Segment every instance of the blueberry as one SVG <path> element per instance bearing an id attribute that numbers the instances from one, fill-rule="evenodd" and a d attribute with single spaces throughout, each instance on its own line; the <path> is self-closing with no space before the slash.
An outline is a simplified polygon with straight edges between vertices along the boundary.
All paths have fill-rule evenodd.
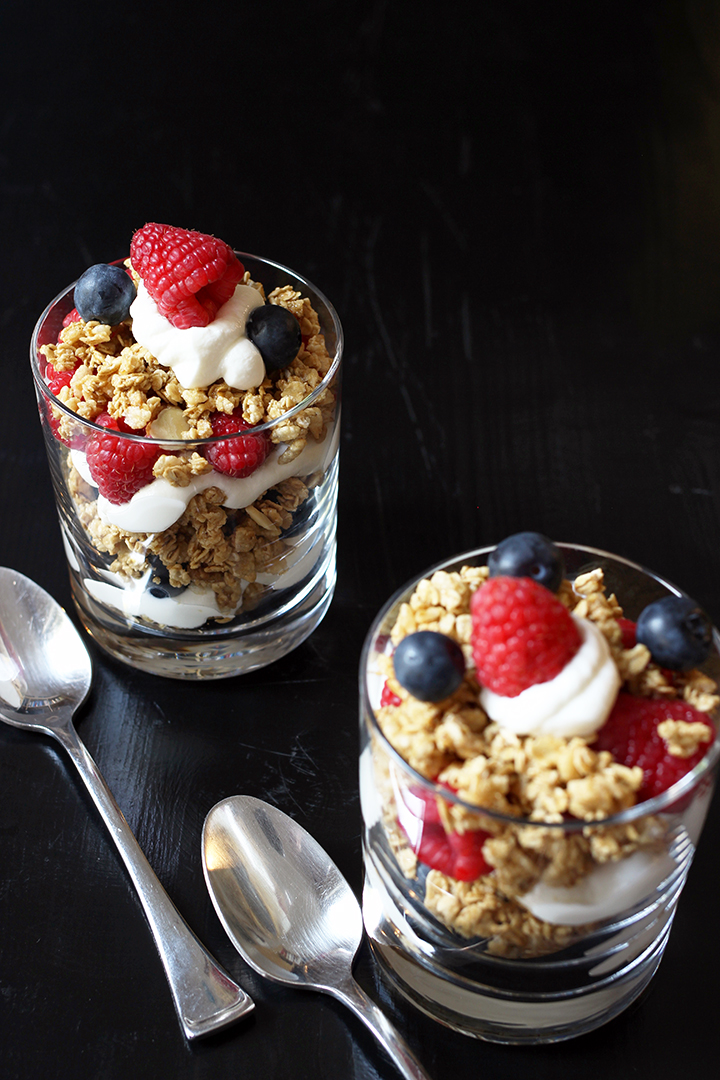
<path id="1" fill-rule="evenodd" d="M 709 654 L 712 642 L 712 625 L 707 615 L 693 600 L 685 596 L 668 596 L 650 604 L 641 612 L 636 629 L 636 640 L 648 648 L 654 661 L 660 666 L 673 670 L 686 670 L 703 662 Z"/>
<path id="2" fill-rule="evenodd" d="M 169 579 L 169 570 L 157 556 L 151 555 L 148 560 L 152 568 L 152 572 L 145 586 L 146 590 L 153 596 L 159 599 L 173 597 L 183 592 L 185 587 L 179 587 L 171 585 Z"/>
<path id="3" fill-rule="evenodd" d="M 117 265 L 97 264 L 87 269 L 76 282 L 74 293 L 75 307 L 84 321 L 96 321 L 113 327 L 128 318 L 130 306 L 136 297 L 136 290 L 133 280 L 123 267 Z"/>
<path id="4" fill-rule="evenodd" d="M 461 684 L 465 671 L 465 662 L 462 650 L 455 641 L 443 634 L 432 631 L 418 631 L 407 636 L 399 643 L 393 655 L 395 675 L 398 681 L 410 694 L 422 701 L 437 702 L 451 695 Z"/>
<path id="5" fill-rule="evenodd" d="M 563 579 L 565 571 L 563 555 L 554 543 L 541 534 L 527 531 L 515 534 L 503 540 L 488 557 L 489 576 L 529 577 L 553 592 L 558 590 Z"/>
<path id="6" fill-rule="evenodd" d="M 317 504 L 316 500 L 311 492 L 309 497 L 304 500 L 292 513 L 292 521 L 288 528 L 281 531 L 281 539 L 288 539 L 302 535 L 311 527 L 318 514 Z"/>
<path id="7" fill-rule="evenodd" d="M 246 334 L 260 352 L 267 371 L 278 370 L 288 365 L 296 356 L 302 344 L 302 336 L 299 322 L 287 309 L 278 305 L 266 304 L 252 310 L 246 324 Z"/>

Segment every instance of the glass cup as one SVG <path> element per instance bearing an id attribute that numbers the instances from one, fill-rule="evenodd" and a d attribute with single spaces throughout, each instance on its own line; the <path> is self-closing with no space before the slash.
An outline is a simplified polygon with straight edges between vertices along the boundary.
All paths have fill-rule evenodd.
<path id="1" fill-rule="evenodd" d="M 269 437 L 271 450 L 263 464 L 248 478 L 229 478 L 212 471 L 189 476 L 187 468 L 174 471 L 173 459 L 200 461 L 211 445 L 228 441 L 232 436 L 188 440 L 113 432 L 128 452 L 131 443 L 156 443 L 168 466 L 160 478 L 118 507 L 99 497 L 88 467 L 87 454 L 105 429 L 82 419 L 51 393 L 45 379 L 46 358 L 40 347 L 57 342 L 64 318 L 73 308 L 73 284 L 48 305 L 35 327 L 29 352 L 74 601 L 85 628 L 103 649 L 121 661 L 154 674 L 180 679 L 210 679 L 228 677 L 262 667 L 290 652 L 309 636 L 329 608 L 336 581 L 336 536 L 342 328 L 334 308 L 315 286 L 281 265 L 238 252 L 245 269 L 267 292 L 287 285 L 309 300 L 318 318 L 331 364 L 319 383 L 287 412 L 253 429 Z"/>
<path id="2" fill-rule="evenodd" d="M 401 608 L 414 591 L 419 578 L 394 595 L 376 617 L 365 642 L 360 669 L 361 758 L 360 780 L 365 878 L 362 910 L 372 949 L 391 987 L 429 1016 L 464 1034 L 500 1043 L 527 1044 L 565 1040 L 598 1027 L 625 1009 L 646 988 L 662 957 L 679 900 L 711 799 L 720 746 L 715 719 L 715 736 L 700 763 L 664 793 L 593 823 L 564 816 L 548 823 L 521 819 L 464 802 L 449 787 L 430 781 L 407 763 L 408 744 L 402 757 L 381 730 L 376 715 L 384 688 L 383 660 L 392 650 L 389 636 Z M 615 593 L 627 617 L 634 620 L 648 603 L 681 590 L 633 563 L 590 548 L 558 544 L 564 552 L 568 579 L 602 566 L 608 594 Z M 518 895 L 502 898 L 502 879 L 514 881 L 513 851 L 523 853 L 535 868 L 538 856 L 552 867 L 592 851 L 592 870 L 575 889 L 556 882 L 526 892 L 531 915 Z M 446 843 L 450 833 L 457 845 L 452 870 L 461 881 L 423 865 L 435 843 Z M 432 567 L 421 578 L 487 563 L 488 547 Z M 501 837 L 504 847 L 483 867 L 474 862 L 481 837 Z M 702 670 L 716 680 L 720 674 L 719 636 L 714 629 L 712 653 Z M 618 840 L 627 845 L 624 858 L 612 850 Z"/>

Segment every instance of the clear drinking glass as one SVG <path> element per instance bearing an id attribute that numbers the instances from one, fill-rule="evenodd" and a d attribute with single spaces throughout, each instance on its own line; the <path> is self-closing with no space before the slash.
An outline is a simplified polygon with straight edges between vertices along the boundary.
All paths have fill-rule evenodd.
<path id="1" fill-rule="evenodd" d="M 143 503 L 142 528 L 100 500 L 87 465 L 86 450 L 104 429 L 82 419 L 51 394 L 44 377 L 46 362 L 40 346 L 56 343 L 64 318 L 73 308 L 73 284 L 51 302 L 38 321 L 32 337 L 30 357 L 74 601 L 83 624 L 98 644 L 114 657 L 139 669 L 173 678 L 204 679 L 228 677 L 262 667 L 290 652 L 309 636 L 329 608 L 336 581 L 336 539 L 342 328 L 335 310 L 322 293 L 309 282 L 281 265 L 240 252 L 236 253 L 253 280 L 263 283 L 266 294 L 287 285 L 311 301 L 332 363 L 319 384 L 300 402 L 274 420 L 253 429 L 274 436 L 271 453 L 257 471 L 245 480 L 233 480 L 233 498 L 227 499 L 227 479 L 217 473 L 173 488 L 172 481 Z M 204 455 L 209 446 L 230 439 L 232 435 L 199 440 L 157 439 L 163 455 Z M 304 450 L 288 462 L 288 442 L 309 430 Z M 147 436 L 112 432 L 126 444 L 154 442 Z"/>
<path id="2" fill-rule="evenodd" d="M 394 595 L 380 612 L 367 635 L 360 667 L 361 758 L 360 779 L 365 874 L 363 914 L 372 949 L 391 987 L 431 1017 L 465 1034 L 505 1044 L 540 1043 L 567 1039 L 600 1026 L 625 1009 L 646 987 L 662 959 L 676 908 L 712 796 L 720 743 L 714 718 L 715 736 L 700 764 L 664 793 L 596 823 L 569 819 L 547 824 L 505 816 L 462 801 L 449 788 L 430 781 L 410 767 L 381 731 L 375 714 L 383 690 L 382 657 L 392 650 L 388 638 L 399 611 L 417 585 L 418 578 Z M 435 884 L 417 855 L 423 835 L 428 839 L 459 817 L 466 830 L 480 829 L 490 834 L 503 827 L 530 852 L 553 840 L 559 852 L 577 837 L 593 837 L 596 844 L 612 843 L 619 829 L 654 837 L 649 847 L 593 870 L 593 896 L 605 906 L 604 916 L 587 923 L 585 902 L 573 905 L 570 888 L 549 889 L 540 923 L 524 924 L 522 907 L 489 926 L 483 914 L 483 887 L 462 881 L 458 889 L 447 888 L 447 877 Z M 615 592 L 627 618 L 635 620 L 647 603 L 681 590 L 633 563 L 594 549 L 562 544 L 568 578 L 602 566 L 609 594 Z M 420 578 L 429 578 L 436 570 L 459 571 L 462 566 L 483 566 L 492 548 L 482 548 L 431 568 Z M 714 630 L 712 654 L 702 669 L 716 681 L 720 673 L 719 636 Z M 531 941 L 522 931 L 532 926 Z"/>

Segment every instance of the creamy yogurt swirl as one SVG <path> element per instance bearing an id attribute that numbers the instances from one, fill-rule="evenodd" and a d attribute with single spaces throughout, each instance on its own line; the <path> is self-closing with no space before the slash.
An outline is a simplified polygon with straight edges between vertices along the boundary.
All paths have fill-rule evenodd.
<path id="1" fill-rule="evenodd" d="M 264 303 L 261 293 L 250 285 L 238 284 L 233 295 L 219 310 L 214 320 L 204 327 L 175 328 L 160 312 L 141 281 L 130 309 L 135 340 L 150 351 L 160 364 L 172 370 L 184 389 L 205 388 L 222 378 L 234 389 L 247 390 L 260 386 L 265 376 L 265 366 L 259 351 L 246 335 L 245 328 L 250 313 Z"/>
<path id="2" fill-rule="evenodd" d="M 484 687 L 480 691 L 480 703 L 488 716 L 506 730 L 518 735 L 552 735 L 560 737 L 587 736 L 599 729 L 606 720 L 612 708 L 621 684 L 621 678 L 611 655 L 608 643 L 601 631 L 590 620 L 573 616 L 581 636 L 580 648 L 557 676 L 550 680 L 529 687 L 514 697 L 501 696 Z"/>
<path id="3" fill-rule="evenodd" d="M 220 609 L 211 586 L 191 585 L 176 595 L 155 595 L 150 587 L 153 570 L 148 570 L 142 577 L 135 579 L 103 570 L 104 581 L 86 577 L 84 583 L 88 593 L 98 601 L 120 612 L 127 618 L 145 617 L 161 625 L 175 629 L 194 629 L 200 627 L 210 618 L 230 618 L 242 608 L 242 595 L 234 609 Z M 311 534 L 289 543 L 284 552 L 276 561 L 273 572 L 257 573 L 255 581 L 277 591 L 294 585 L 310 574 L 321 555 L 318 550 L 317 538 Z M 4 671 L 0 654 L 0 688 L 2 688 Z"/>
<path id="4" fill-rule="evenodd" d="M 214 470 L 194 477 L 185 487 L 178 487 L 159 477 L 143 487 L 127 502 L 113 503 L 101 495 L 97 495 L 97 512 L 104 521 L 128 532 L 162 532 L 172 526 L 186 510 L 191 499 L 209 487 L 219 487 L 223 493 L 222 505 L 232 510 L 243 510 L 271 488 L 292 476 L 307 476 L 315 472 L 324 472 L 337 452 L 339 428 L 333 423 L 322 443 L 309 442 L 297 457 L 284 463 L 279 460 L 286 445 L 277 445 L 256 471 L 248 476 L 227 476 Z M 74 466 L 88 485 L 96 486 L 82 450 L 70 450 L 70 457 Z"/>
<path id="5" fill-rule="evenodd" d="M 598 865 L 571 887 L 553 886 L 541 881 L 529 892 L 519 898 L 520 903 L 539 919 L 548 923 L 575 926 L 609 918 L 632 907 L 653 891 L 678 865 L 668 852 L 637 851 L 625 859 Z"/>
<path id="6" fill-rule="evenodd" d="M 281 443 L 273 450 L 260 467 L 247 478 L 235 478 L 221 474 L 214 470 L 193 478 L 185 487 L 174 486 L 162 478 L 156 478 L 137 492 L 127 503 L 113 504 L 100 494 L 97 499 L 98 513 L 103 520 L 128 532 L 137 533 L 157 533 L 169 528 L 181 517 L 194 495 L 210 487 L 219 487 L 224 493 L 223 506 L 233 509 L 242 509 L 252 504 L 268 490 L 285 479 L 297 476 L 306 476 L 326 469 L 337 451 L 339 430 L 335 423 L 329 429 L 324 441 L 320 443 L 310 441 L 299 455 L 288 463 L 281 463 L 279 459 L 286 447 Z M 90 473 L 85 454 L 78 450 L 73 450 L 70 457 L 78 473 L 91 485 L 96 486 Z"/>

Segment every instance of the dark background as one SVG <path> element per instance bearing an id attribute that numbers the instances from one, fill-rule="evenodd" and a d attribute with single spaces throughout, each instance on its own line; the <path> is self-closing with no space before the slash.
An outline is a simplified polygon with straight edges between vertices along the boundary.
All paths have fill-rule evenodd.
<path id="1" fill-rule="evenodd" d="M 240 791 L 266 798 L 297 818 L 325 846 L 359 894 L 361 874 L 357 778 L 357 665 L 364 633 L 381 602 L 408 578 L 446 556 L 526 528 L 629 556 L 681 585 L 720 620 L 720 8 L 711 0 L 407 3 L 394 0 L 112 5 L 5 0 L 0 9 L 0 359 L 7 398 L 0 430 L 0 562 L 33 577 L 69 608 L 71 601 L 27 360 L 32 325 L 48 301 L 90 264 L 126 255 L 132 232 L 150 219 L 213 233 L 238 248 L 290 265 L 325 291 L 339 310 L 346 336 L 337 595 L 324 624 L 292 656 L 254 675 L 201 686 L 172 683 L 128 670 L 94 652 L 94 690 L 77 724 L 162 882 L 199 936 L 257 1000 L 253 1017 L 201 1043 L 185 1044 L 142 912 L 115 851 L 65 759 L 44 738 L 0 730 L 0 1075 L 15 1080 L 38 1077 L 329 1080 L 391 1078 L 394 1070 L 352 1016 L 329 998 L 276 989 L 250 973 L 233 952 L 206 895 L 199 860 L 202 820 L 215 801 Z M 448 1031 L 390 1001 L 364 948 L 357 977 L 388 1010 L 436 1080 L 568 1078 L 715 1076 L 720 1045 L 717 1020 L 720 809 L 715 801 L 659 973 L 642 1003 L 594 1034 L 554 1047 L 515 1049 L 484 1045 Z"/>

